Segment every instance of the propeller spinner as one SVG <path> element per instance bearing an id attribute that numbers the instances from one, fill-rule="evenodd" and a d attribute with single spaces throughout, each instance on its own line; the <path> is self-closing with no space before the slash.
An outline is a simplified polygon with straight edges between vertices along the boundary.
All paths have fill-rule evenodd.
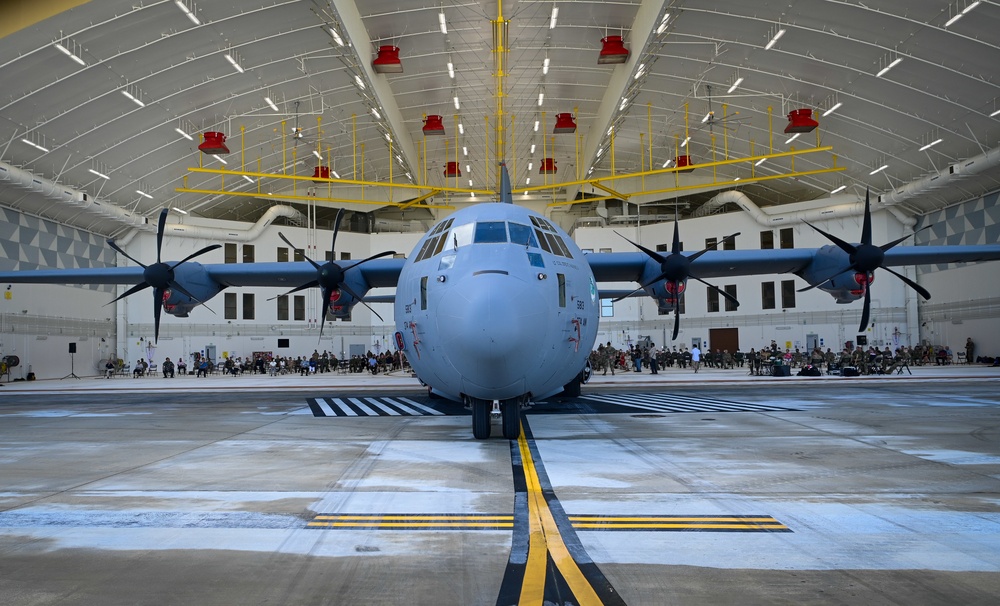
<path id="1" fill-rule="evenodd" d="M 660 264 L 661 273 L 627 295 L 612 300 L 616 302 L 628 297 L 652 285 L 661 280 L 665 280 L 665 287 L 672 297 L 675 319 L 672 340 L 676 340 L 679 332 L 679 320 L 680 296 L 688 279 L 694 279 L 704 284 L 715 291 L 738 307 L 739 303 L 737 299 L 723 290 L 699 278 L 691 273 L 690 268 L 691 263 L 707 252 L 716 249 L 717 243 L 689 256 L 685 256 L 681 251 L 679 236 L 679 224 L 675 220 L 671 253 L 665 257 L 656 252 L 630 240 L 624 236 L 618 234 Z M 722 239 L 723 243 L 739 235 L 739 231 Z"/>
<path id="2" fill-rule="evenodd" d="M 342 268 L 336 261 L 329 261 L 321 265 L 303 254 L 304 258 L 316 269 L 317 275 L 315 279 L 299 286 L 279 296 L 285 296 L 309 288 L 317 286 L 321 287 L 321 296 L 323 303 L 320 328 L 321 337 L 332 298 L 339 296 L 339 291 L 343 290 L 362 303 L 380 319 L 384 321 L 381 316 L 347 285 L 345 279 L 347 271 L 371 260 L 395 254 L 395 251 L 384 251 Z M 331 252 L 336 251 L 336 241 L 344 211 L 341 208 L 336 216 L 331 246 Z M 297 248 L 279 231 L 279 237 L 293 249 Z"/>
<path id="3" fill-rule="evenodd" d="M 818 283 L 799 290 L 803 292 L 826 284 L 842 273 L 853 270 L 860 276 L 859 282 L 864 288 L 864 305 L 859 332 L 864 332 L 869 324 L 871 299 L 869 284 L 874 280 L 875 269 L 883 269 L 894 275 L 917 292 L 926 300 L 931 296 L 928 291 L 907 277 L 883 265 L 885 252 L 907 239 L 909 235 L 880 246 L 872 245 L 872 238 L 870 199 L 870 193 L 867 188 L 861 239 L 861 244 L 853 245 L 806 222 L 813 229 L 824 236 L 849 255 L 849 264 Z M 929 225 L 913 233 L 928 229 Z"/>
<path id="4" fill-rule="evenodd" d="M 174 271 L 177 267 L 194 258 L 221 247 L 218 243 L 201 249 L 178 262 L 171 264 L 161 261 L 161 253 L 164 229 L 169 209 L 163 209 L 160 214 L 157 227 L 157 259 L 155 264 L 146 265 L 130 256 L 111 239 L 107 240 L 108 245 L 117 252 L 144 268 L 143 276 L 144 280 L 113 300 L 109 304 L 150 287 L 154 288 L 154 342 L 158 341 L 158 336 L 162 306 L 168 289 L 174 289 L 200 304 L 205 304 L 189 292 L 174 279 Z"/>

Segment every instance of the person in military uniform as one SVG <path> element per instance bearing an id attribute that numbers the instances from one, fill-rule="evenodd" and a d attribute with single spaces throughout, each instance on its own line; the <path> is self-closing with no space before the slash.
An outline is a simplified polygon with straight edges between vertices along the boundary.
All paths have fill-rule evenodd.
<path id="1" fill-rule="evenodd" d="M 974 356 L 974 352 L 975 348 L 973 340 L 969 337 L 966 342 L 965 346 L 966 358 L 966 364 L 973 364 L 975 360 Z"/>

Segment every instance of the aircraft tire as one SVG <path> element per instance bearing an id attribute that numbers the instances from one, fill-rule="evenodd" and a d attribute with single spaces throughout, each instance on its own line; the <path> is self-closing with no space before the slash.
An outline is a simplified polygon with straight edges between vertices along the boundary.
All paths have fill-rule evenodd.
<path id="1" fill-rule="evenodd" d="M 491 433 L 491 418 L 490 420 L 491 405 L 490 401 L 473 398 L 469 398 L 471 404 L 472 412 L 473 434 L 476 439 L 483 440 L 489 438 Z"/>
<path id="2" fill-rule="evenodd" d="M 516 440 L 520 437 L 520 406 L 521 398 L 515 398 L 506 400 L 501 403 L 501 409 L 503 436 L 505 439 Z"/>
<path id="3" fill-rule="evenodd" d="M 566 397 L 579 397 L 581 394 L 581 382 L 578 375 L 564 386 L 563 394 L 562 395 Z"/>

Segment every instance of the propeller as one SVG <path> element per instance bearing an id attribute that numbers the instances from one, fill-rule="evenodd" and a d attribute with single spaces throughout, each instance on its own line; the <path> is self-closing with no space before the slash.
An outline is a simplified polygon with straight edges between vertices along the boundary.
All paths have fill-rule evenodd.
<path id="1" fill-rule="evenodd" d="M 169 289 L 174 289 L 200 304 L 205 305 L 174 279 L 174 270 L 184 263 L 194 258 L 221 247 L 221 243 L 205 247 L 178 262 L 171 264 L 161 261 L 161 251 L 165 224 L 169 210 L 165 208 L 161 211 L 157 226 L 156 243 L 157 259 L 155 264 L 146 265 L 130 256 L 111 239 L 107 240 L 108 245 L 114 250 L 143 268 L 143 282 L 136 285 L 109 303 L 113 303 L 121 299 L 151 287 L 154 289 L 154 342 L 158 341 L 158 336 L 161 313 L 165 291 Z"/>
<path id="2" fill-rule="evenodd" d="M 849 255 L 849 265 L 838 270 L 824 280 L 799 290 L 803 292 L 826 284 L 842 273 L 852 270 L 861 275 L 859 283 L 864 286 L 864 305 L 859 332 L 864 332 L 869 324 L 871 302 L 870 285 L 874 278 L 874 270 L 884 269 L 898 278 L 922 296 L 925 300 L 930 298 L 930 293 L 911 279 L 883 265 L 885 252 L 907 239 L 909 235 L 880 246 L 872 245 L 870 200 L 870 191 L 866 188 L 865 206 L 861 239 L 861 244 L 853 245 L 806 222 L 813 229 L 824 236 Z M 914 234 L 929 228 L 929 225 L 914 232 Z"/>
<path id="3" fill-rule="evenodd" d="M 345 267 L 341 266 L 334 261 L 329 261 L 321 265 L 303 254 L 303 257 L 317 270 L 317 278 L 299 286 L 279 296 L 285 296 L 311 287 L 320 286 L 323 304 L 320 331 L 321 337 L 330 305 L 330 299 L 334 291 L 342 289 L 364 305 L 380 319 L 384 321 L 381 316 L 347 285 L 345 279 L 347 271 L 371 260 L 395 254 L 395 251 L 386 251 L 368 257 Z M 344 211 L 343 209 L 339 209 L 335 221 L 330 252 L 336 251 L 336 241 Z M 279 231 L 279 237 L 292 248 L 297 248 Z"/>
<path id="4" fill-rule="evenodd" d="M 620 236 L 632 244 L 660 264 L 661 273 L 628 294 L 612 300 L 616 302 L 631 296 L 661 280 L 666 280 L 665 288 L 673 295 L 674 312 L 675 318 L 672 340 L 676 340 L 679 332 L 679 313 L 680 299 L 686 279 L 693 279 L 704 284 L 738 307 L 739 303 L 737 299 L 728 293 L 692 274 L 690 270 L 691 263 L 707 252 L 716 249 L 717 243 L 689 256 L 685 256 L 681 251 L 679 236 L 679 223 L 675 220 L 671 253 L 665 257 L 657 252 L 632 241 L 616 232 Z M 722 238 L 723 243 L 739 235 L 739 232 Z"/>

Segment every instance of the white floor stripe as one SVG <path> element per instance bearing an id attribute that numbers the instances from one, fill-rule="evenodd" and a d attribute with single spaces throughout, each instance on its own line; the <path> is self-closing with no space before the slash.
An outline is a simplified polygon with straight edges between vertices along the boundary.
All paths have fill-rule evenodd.
<path id="1" fill-rule="evenodd" d="M 316 402 L 319 407 L 326 416 L 337 416 L 336 413 L 330 406 L 325 399 L 321 398 L 316 398 Z"/>
<path id="2" fill-rule="evenodd" d="M 348 398 L 346 399 L 359 408 L 365 415 L 372 416 L 380 416 L 377 412 L 365 404 L 359 399 L 355 398 Z"/>
<path id="3" fill-rule="evenodd" d="M 385 397 L 384 401 L 393 406 L 403 411 L 404 413 L 415 416 L 422 416 L 421 412 L 403 404 L 391 398 Z"/>
<path id="4" fill-rule="evenodd" d="M 348 416 L 358 416 L 356 412 L 351 408 L 344 403 L 341 399 L 337 398 L 333 398 L 332 400 L 335 405 Z"/>
<path id="5" fill-rule="evenodd" d="M 374 399 L 370 398 L 366 398 L 372 405 L 384 411 L 388 414 L 392 416 L 401 416 L 400 412 Z"/>
<path id="6" fill-rule="evenodd" d="M 429 414 L 436 415 L 444 415 L 444 413 L 424 405 L 416 402 L 410 399 L 401 397 L 399 400 L 425 411 Z"/>

